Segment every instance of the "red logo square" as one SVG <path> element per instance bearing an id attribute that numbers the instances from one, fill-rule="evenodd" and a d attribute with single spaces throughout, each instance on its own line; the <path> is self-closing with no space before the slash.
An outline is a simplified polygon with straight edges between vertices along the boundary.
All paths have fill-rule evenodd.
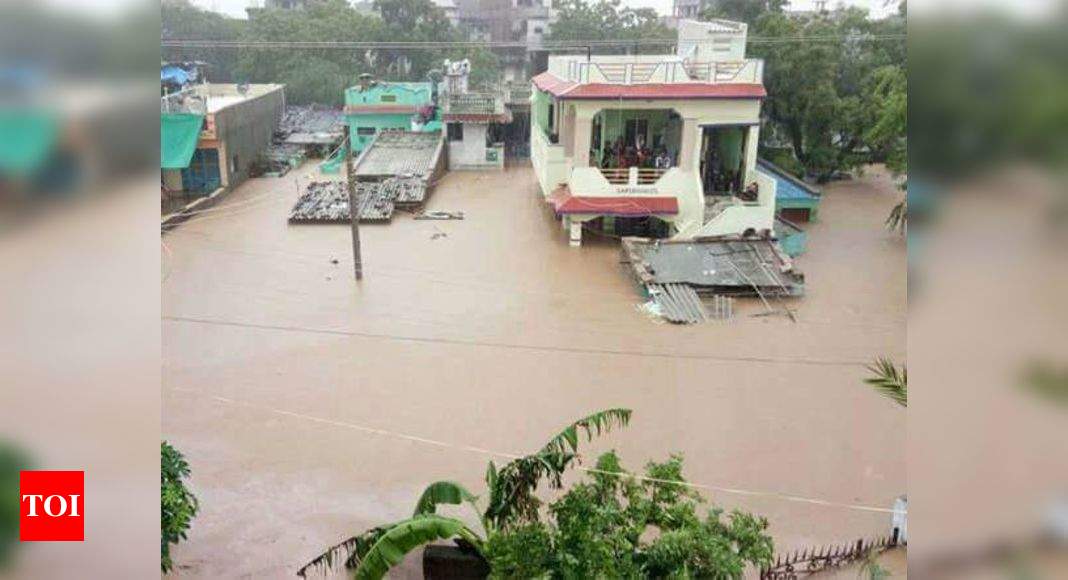
<path id="1" fill-rule="evenodd" d="M 84 471 L 21 471 L 20 476 L 20 541 L 84 541 Z"/>

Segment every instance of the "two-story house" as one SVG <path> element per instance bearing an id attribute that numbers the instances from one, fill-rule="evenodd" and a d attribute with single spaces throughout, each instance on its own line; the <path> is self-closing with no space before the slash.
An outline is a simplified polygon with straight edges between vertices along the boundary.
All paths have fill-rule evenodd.
<path id="1" fill-rule="evenodd" d="M 531 120 L 531 159 L 542 191 L 569 232 L 572 245 L 580 245 L 583 227 L 599 228 L 614 233 L 635 233 L 680 238 L 711 238 L 738 235 L 765 235 L 773 231 L 776 183 L 756 167 L 762 101 L 767 96 L 762 81 L 763 61 L 745 58 L 746 24 L 720 20 L 709 22 L 679 21 L 677 53 L 666 55 L 592 56 L 585 55 L 549 56 L 548 70 L 532 79 Z"/>

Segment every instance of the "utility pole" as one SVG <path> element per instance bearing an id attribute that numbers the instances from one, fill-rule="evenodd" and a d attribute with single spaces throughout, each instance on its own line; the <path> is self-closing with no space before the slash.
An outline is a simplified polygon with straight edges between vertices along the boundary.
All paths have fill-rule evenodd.
<path id="1" fill-rule="evenodd" d="M 345 163 L 344 163 L 350 212 L 354 267 L 354 274 L 357 281 L 362 280 L 362 263 L 359 230 L 359 201 L 357 197 L 355 179 L 352 166 L 353 148 L 352 148 L 351 133 L 346 139 Z"/>

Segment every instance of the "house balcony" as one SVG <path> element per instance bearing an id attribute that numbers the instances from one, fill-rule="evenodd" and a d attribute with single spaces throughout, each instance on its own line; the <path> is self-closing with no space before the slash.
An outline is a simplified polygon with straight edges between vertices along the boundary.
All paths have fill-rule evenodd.
<path id="1" fill-rule="evenodd" d="M 624 84 L 689 83 L 720 84 L 761 84 L 763 75 L 763 61 L 759 59 L 749 59 L 734 61 L 694 62 L 677 57 L 653 56 L 595 57 L 588 60 L 584 57 L 551 59 L 549 72 L 560 79 L 581 84 Z"/>

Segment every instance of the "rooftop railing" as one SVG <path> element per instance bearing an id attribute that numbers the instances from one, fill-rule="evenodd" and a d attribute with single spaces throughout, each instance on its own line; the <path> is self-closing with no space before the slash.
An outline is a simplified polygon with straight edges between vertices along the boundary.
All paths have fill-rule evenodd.
<path id="1" fill-rule="evenodd" d="M 193 88 L 188 88 L 181 91 L 162 96 L 161 99 L 161 113 L 185 113 L 206 114 L 207 110 L 207 99 L 202 95 L 193 90 Z"/>
<path id="2" fill-rule="evenodd" d="M 494 92 L 490 93 L 486 92 L 482 93 L 468 92 L 470 93 L 451 94 L 447 95 L 444 105 L 444 113 L 449 114 L 501 114 L 504 110 L 504 98 L 500 93 Z"/>
<path id="3" fill-rule="evenodd" d="M 763 61 L 758 59 L 749 59 L 738 61 L 694 62 L 679 60 L 668 60 L 657 62 L 646 62 L 622 59 L 618 61 L 604 60 L 591 61 L 579 60 L 570 60 L 566 62 L 565 80 L 580 83 L 633 84 L 656 83 L 685 83 L 689 82 L 710 83 L 762 83 Z"/>

